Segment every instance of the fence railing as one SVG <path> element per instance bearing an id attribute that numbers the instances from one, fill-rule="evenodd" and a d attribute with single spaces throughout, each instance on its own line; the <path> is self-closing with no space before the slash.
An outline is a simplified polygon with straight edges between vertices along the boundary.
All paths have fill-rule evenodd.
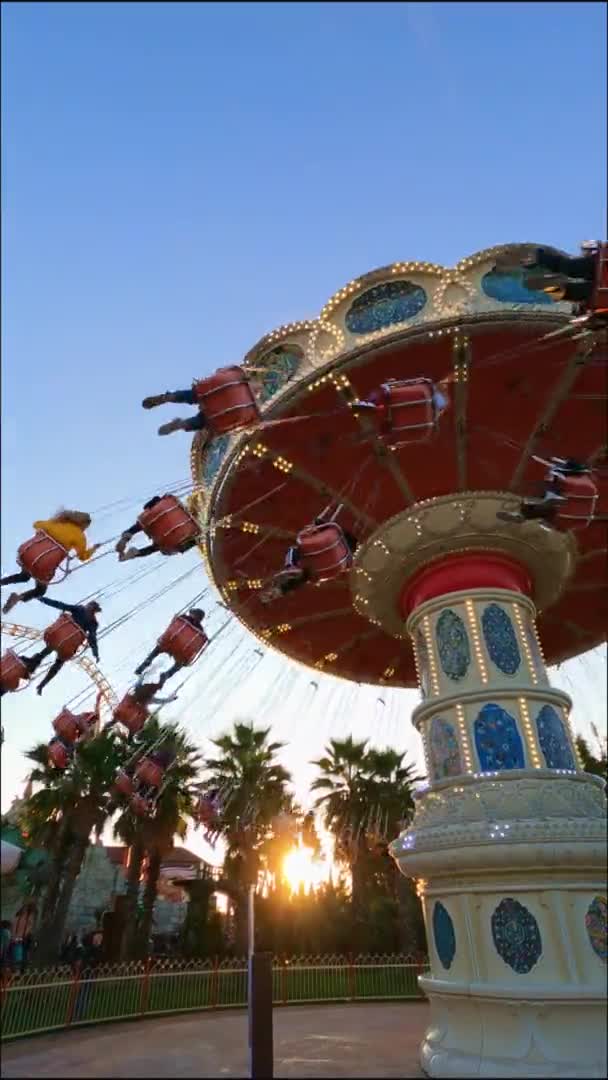
<path id="1" fill-rule="evenodd" d="M 26 1035 L 93 1023 L 199 1010 L 247 1005 L 247 965 L 245 959 L 215 961 L 160 960 L 100 966 L 94 969 L 64 967 L 5 976 L 1 984 L 1 1036 L 3 1040 Z M 273 964 L 273 999 L 276 1005 L 308 1002 L 398 1000 L 422 998 L 417 979 L 427 968 L 428 963 L 397 955 L 393 956 L 346 956 L 275 958 Z"/>

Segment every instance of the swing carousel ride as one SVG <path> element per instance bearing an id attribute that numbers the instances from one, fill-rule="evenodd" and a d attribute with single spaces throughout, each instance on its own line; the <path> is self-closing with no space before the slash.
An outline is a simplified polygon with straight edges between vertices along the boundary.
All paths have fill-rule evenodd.
<path id="1" fill-rule="evenodd" d="M 394 263 L 350 282 L 329 300 L 317 319 L 281 327 L 264 337 L 237 367 L 223 368 L 183 390 L 144 399 L 144 408 L 180 401 L 199 408 L 196 418 L 165 423 L 159 432 L 192 431 L 191 480 L 147 501 L 115 545 L 120 562 L 153 554 L 165 558 L 199 548 L 220 601 L 206 587 L 179 609 L 135 674 L 167 655 L 174 664 L 149 683 L 134 682 L 119 702 L 101 675 L 93 675 L 116 725 L 132 737 L 142 730 L 165 682 L 201 662 L 206 705 L 239 680 L 229 652 L 215 652 L 217 638 L 243 626 L 259 640 L 247 663 L 247 673 L 272 649 L 310 670 L 313 681 L 323 671 L 355 685 L 420 689 L 422 700 L 412 717 L 422 740 L 429 782 L 417 794 L 415 819 L 390 848 L 403 873 L 417 879 L 429 940 L 431 974 L 422 980 L 434 1014 L 420 1053 L 428 1075 L 606 1075 L 602 1033 L 606 954 L 605 803 L 601 781 L 583 772 L 570 727 L 568 695 L 551 687 L 545 670 L 605 642 L 608 612 L 605 570 L 608 501 L 606 244 L 580 259 L 570 259 L 555 249 L 511 245 L 484 250 L 449 268 L 423 262 Z M 172 764 L 171 749 L 160 745 L 135 756 L 116 782 L 116 793 L 141 815 L 153 814 Z M 20 573 L 2 581 L 36 580 L 39 597 L 68 550 L 56 527 L 59 514 L 19 548 Z M 77 651 L 93 644 L 90 609 L 72 605 L 44 634 L 47 651 L 84 664 Z M 65 754 L 55 767 L 66 767 L 90 728 L 66 707 L 54 723 Z M 36 666 L 9 649 L 0 673 L 3 694 L 28 686 Z M 201 793 L 200 821 L 213 831 L 224 793 Z M 104 635 L 142 611 L 146 600 L 105 628 Z M 40 633 L 5 623 L 2 631 L 24 639 Z M 152 600 L 168 592 L 190 572 L 160 587 Z M 138 532 L 152 542 L 145 548 L 130 546 Z"/>

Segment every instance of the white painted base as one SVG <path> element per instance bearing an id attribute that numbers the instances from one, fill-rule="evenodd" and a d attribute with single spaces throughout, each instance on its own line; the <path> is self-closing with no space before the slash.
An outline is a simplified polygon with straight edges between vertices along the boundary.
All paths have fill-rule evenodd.
<path id="1" fill-rule="evenodd" d="M 424 1072 L 431 1077 L 542 1078 L 602 1078 L 606 1076 L 606 1002 L 595 994 L 591 997 L 580 996 L 581 987 L 572 988 L 577 997 L 562 997 L 560 1001 L 492 999 L 481 995 L 468 996 L 433 992 L 433 977 L 419 980 L 430 1000 L 432 1019 L 421 1044 L 420 1061 Z"/>

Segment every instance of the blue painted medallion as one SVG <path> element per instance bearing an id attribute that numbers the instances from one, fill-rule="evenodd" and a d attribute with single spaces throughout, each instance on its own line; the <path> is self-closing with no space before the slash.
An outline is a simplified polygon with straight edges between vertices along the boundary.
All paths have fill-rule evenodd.
<path id="1" fill-rule="evenodd" d="M 479 712 L 474 725 L 475 744 L 482 771 L 493 771 L 525 768 L 525 762 L 523 744 L 514 717 L 499 705 L 492 703 L 486 703 Z"/>
<path id="2" fill-rule="evenodd" d="M 585 917 L 585 924 L 589 942 L 597 956 L 606 964 L 608 958 L 607 935 L 608 907 L 606 897 L 596 896 L 590 904 Z"/>
<path id="3" fill-rule="evenodd" d="M 517 304 L 552 304 L 553 302 L 548 295 L 543 292 L 532 291 L 527 289 L 524 284 L 524 270 L 516 270 L 504 272 L 493 269 L 482 278 L 481 285 L 483 292 L 490 298 L 504 303 Z"/>
<path id="4" fill-rule="evenodd" d="M 574 757 L 562 719 L 552 705 L 546 704 L 540 710 L 536 718 L 536 725 L 539 743 L 541 749 L 548 769 L 566 769 L 575 771 L 576 765 Z"/>
<path id="5" fill-rule="evenodd" d="M 230 442 L 230 435 L 225 434 L 212 439 L 204 453 L 203 470 L 203 480 L 206 485 L 210 485 L 217 474 Z"/>
<path id="6" fill-rule="evenodd" d="M 263 404 L 276 394 L 285 384 L 291 380 L 297 371 L 303 357 L 302 350 L 295 346 L 281 346 L 266 355 L 259 361 L 258 366 L 266 369 L 261 377 L 262 388 L 257 400 Z"/>
<path id="7" fill-rule="evenodd" d="M 521 658 L 515 632 L 509 616 L 502 607 L 495 603 L 491 603 L 485 607 L 481 619 L 485 643 L 489 656 L 498 669 L 505 674 L 512 675 L 516 673 L 521 663 Z"/>
<path id="8" fill-rule="evenodd" d="M 518 974 L 528 974 L 542 955 L 542 943 L 538 923 L 530 911 L 515 899 L 506 897 L 498 904 L 491 918 L 492 935 L 495 947 L 501 958 Z"/>
<path id="9" fill-rule="evenodd" d="M 453 725 L 442 717 L 434 716 L 431 722 L 428 739 L 432 779 L 439 780 L 447 777 L 460 775 L 463 771 L 462 767 L 458 740 Z"/>
<path id="10" fill-rule="evenodd" d="M 356 298 L 346 315 L 345 322 L 347 329 L 354 334 L 368 334 L 411 319 L 420 312 L 426 303 L 427 297 L 424 289 L 406 280 L 394 280 L 373 287 Z"/>
<path id="11" fill-rule="evenodd" d="M 436 626 L 436 635 L 441 666 L 445 674 L 454 681 L 462 680 L 466 675 L 471 661 L 471 655 L 467 632 L 463 620 L 457 613 L 450 609 L 445 609 L 438 618 Z"/>
<path id="12" fill-rule="evenodd" d="M 432 919 L 433 927 L 433 934 L 436 950 L 441 963 L 446 970 L 450 968 L 454 958 L 456 949 L 455 933 L 452 919 L 448 911 L 440 901 L 436 901 L 434 906 Z"/>

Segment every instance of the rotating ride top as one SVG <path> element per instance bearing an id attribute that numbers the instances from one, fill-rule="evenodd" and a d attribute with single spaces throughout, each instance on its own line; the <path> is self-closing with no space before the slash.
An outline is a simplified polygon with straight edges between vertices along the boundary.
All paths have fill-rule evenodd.
<path id="1" fill-rule="evenodd" d="M 415 821 L 391 847 L 404 873 L 419 879 L 433 972 L 423 983 L 435 1017 L 422 1045 L 422 1062 L 429 1075 L 605 1075 L 604 1007 L 606 950 L 605 805 L 601 781 L 582 772 L 569 723 L 570 700 L 550 687 L 544 665 L 562 662 L 606 641 L 608 594 L 605 572 L 608 483 L 606 437 L 607 367 L 605 246 L 593 255 L 593 280 L 568 283 L 567 258 L 553 248 L 543 249 L 540 269 L 562 268 L 561 283 L 526 285 L 531 245 L 512 245 L 479 252 L 450 269 L 422 262 L 397 263 L 353 280 L 328 301 L 317 320 L 280 327 L 252 349 L 243 362 L 261 372 L 261 425 L 209 441 L 195 433 L 191 454 L 207 567 L 227 606 L 262 641 L 300 663 L 361 683 L 421 688 L 423 701 L 412 716 L 423 740 L 430 786 L 418 794 Z M 569 298 L 587 305 L 581 316 Z"/>

